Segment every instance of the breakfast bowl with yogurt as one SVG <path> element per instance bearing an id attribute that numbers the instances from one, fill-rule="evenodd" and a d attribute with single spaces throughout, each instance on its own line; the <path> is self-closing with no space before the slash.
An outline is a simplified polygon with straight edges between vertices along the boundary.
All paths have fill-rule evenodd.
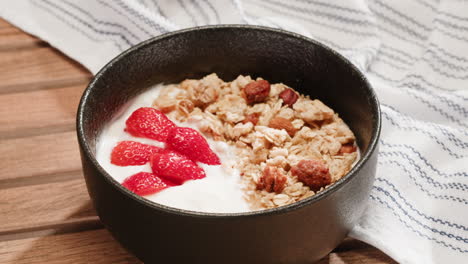
<path id="1" fill-rule="evenodd" d="M 348 61 L 328 47 L 307 38 L 281 30 L 252 26 L 210 26 L 173 32 L 151 39 L 131 48 L 113 60 L 98 73 L 87 88 L 80 103 L 77 119 L 78 136 L 87 187 L 101 221 L 121 244 L 146 263 L 165 262 L 220 263 L 310 263 L 323 257 L 340 243 L 364 211 L 375 173 L 377 146 L 380 129 L 380 112 L 375 94 L 362 74 Z"/>

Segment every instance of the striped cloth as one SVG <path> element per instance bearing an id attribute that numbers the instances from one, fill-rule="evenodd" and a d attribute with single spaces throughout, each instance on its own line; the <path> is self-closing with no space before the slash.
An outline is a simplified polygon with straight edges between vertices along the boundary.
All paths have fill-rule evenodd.
<path id="1" fill-rule="evenodd" d="M 47 41 L 94 72 L 123 50 L 153 36 L 170 31 L 197 25 L 237 23 L 257 24 L 290 30 L 318 40 L 339 51 L 365 72 L 380 98 L 383 115 L 383 130 L 377 176 L 370 198 L 370 206 L 362 219 L 350 235 L 375 246 L 402 263 L 468 263 L 468 47 L 468 3 L 462 1 L 416 0 L 373 1 L 357 0 L 287 0 L 124 0 L 17 0 L 0 2 L 0 15 L 14 24 Z"/>

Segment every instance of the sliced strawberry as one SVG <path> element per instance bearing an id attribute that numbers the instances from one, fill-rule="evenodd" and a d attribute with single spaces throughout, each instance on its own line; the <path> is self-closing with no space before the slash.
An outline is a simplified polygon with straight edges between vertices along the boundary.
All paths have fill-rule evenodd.
<path id="1" fill-rule="evenodd" d="M 167 139 L 167 144 L 169 148 L 174 150 L 188 157 L 194 161 L 198 161 L 206 164 L 213 165 L 217 165 L 221 164 L 219 157 L 212 151 L 208 143 L 204 137 L 197 131 L 191 128 L 185 127 L 173 127 L 169 132 Z"/>
<path id="2" fill-rule="evenodd" d="M 160 141 L 165 143 L 169 130 L 176 125 L 165 115 L 160 111 L 154 108 L 150 107 L 143 107 L 134 111 L 131 115 L 126 122 L 126 131 L 132 135 L 138 137 L 144 137 Z"/>
<path id="3" fill-rule="evenodd" d="M 121 166 L 125 166 L 142 165 L 148 162 L 152 154 L 156 153 L 162 150 L 161 148 L 133 141 L 120 141 L 113 149 L 111 155 L 111 163 L 115 165 Z"/>
<path id="4" fill-rule="evenodd" d="M 168 150 L 164 150 L 160 152 L 152 155 L 150 162 L 153 173 L 157 174 L 162 178 L 169 180 L 175 183 L 181 184 L 187 180 L 191 180 L 200 179 L 206 177 L 204 170 L 198 166 L 195 162 L 191 160 L 187 157 L 181 154 L 174 151 Z"/>
<path id="5" fill-rule="evenodd" d="M 123 186 L 136 194 L 143 196 L 153 194 L 164 189 L 176 185 L 169 181 L 163 179 L 159 177 L 152 173 L 144 172 L 140 172 L 125 179 L 122 184 Z"/>

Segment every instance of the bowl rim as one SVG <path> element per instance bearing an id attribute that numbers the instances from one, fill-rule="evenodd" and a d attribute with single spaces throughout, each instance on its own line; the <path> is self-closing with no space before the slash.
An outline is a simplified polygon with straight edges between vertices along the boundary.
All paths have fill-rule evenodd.
<path id="1" fill-rule="evenodd" d="M 241 217 L 258 217 L 276 214 L 282 214 L 299 209 L 305 206 L 316 203 L 342 188 L 348 182 L 355 177 L 364 165 L 370 158 L 377 148 L 381 130 L 381 114 L 380 105 L 376 94 L 374 90 L 363 73 L 353 64 L 346 58 L 330 47 L 318 41 L 296 33 L 281 29 L 255 25 L 233 24 L 221 24 L 219 25 L 210 25 L 187 28 L 166 33 L 151 38 L 129 48 L 115 57 L 103 67 L 99 71 L 92 79 L 83 93 L 78 108 L 76 122 L 76 127 L 79 145 L 83 152 L 107 183 L 114 187 L 124 195 L 144 206 L 169 214 L 174 214 L 183 216 L 202 218 L 222 218 L 233 219 Z M 163 41 L 177 35 L 181 35 L 187 33 L 208 30 L 227 30 L 229 29 L 252 30 L 284 35 L 289 38 L 293 38 L 308 42 L 314 45 L 319 46 L 336 56 L 356 73 L 364 82 L 372 109 L 375 114 L 373 121 L 373 130 L 370 142 L 368 148 L 365 153 L 361 153 L 361 157 L 351 170 L 339 180 L 320 192 L 312 196 L 296 202 L 287 205 L 269 209 L 235 213 L 216 213 L 195 211 L 176 208 L 157 203 L 133 193 L 125 188 L 109 174 L 105 170 L 98 162 L 93 154 L 85 136 L 83 127 L 84 113 L 87 106 L 88 98 L 95 88 L 98 80 L 116 63 L 132 53 L 158 42 Z"/>

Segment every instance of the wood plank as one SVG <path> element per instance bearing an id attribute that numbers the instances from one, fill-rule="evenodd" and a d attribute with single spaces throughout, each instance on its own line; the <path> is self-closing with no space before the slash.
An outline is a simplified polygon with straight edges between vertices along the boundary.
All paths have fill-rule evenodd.
<path id="1" fill-rule="evenodd" d="M 77 220 L 84 219 L 88 221 L 90 216 L 94 216 L 95 221 L 98 221 L 87 191 L 84 179 L 80 174 L 78 179 L 35 185 L 31 185 L 13 188 L 0 189 L 0 229 L 0 236 L 17 232 L 28 232 L 39 229 L 44 229 L 44 227 L 57 229 L 62 228 L 62 224 L 66 225 L 71 222 L 76 224 Z"/>
<path id="2" fill-rule="evenodd" d="M 117 264 L 135 264 L 142 263 L 124 250 L 111 236 L 106 229 L 103 229 L 90 231 L 34 238 L 15 240 L 0 242 L 0 263 L 7 264 L 30 264 L 35 263 L 40 264 L 44 263 L 53 264 L 86 264 L 90 263 L 99 264 L 106 264 L 110 263 Z"/>
<path id="3" fill-rule="evenodd" d="M 348 237 L 342 241 L 338 247 L 333 250 L 333 252 L 337 252 L 353 250 L 363 248 L 369 247 L 369 245 L 361 241 Z"/>
<path id="4" fill-rule="evenodd" d="M 368 246 L 369 247 L 352 250 L 340 252 L 334 252 L 330 254 L 326 257 L 316 264 L 377 264 L 396 264 L 396 262 L 388 256 L 379 250 L 374 247 Z"/>
<path id="5" fill-rule="evenodd" d="M 8 181 L 17 181 L 27 178 L 33 180 L 40 175 L 44 177 L 64 174 L 81 170 L 81 165 L 77 141 L 76 132 L 70 132 L 51 134 L 22 138 L 3 140 L 0 141 L 0 158 L 2 166 L 0 166 L 0 189 L 8 186 Z"/>
<path id="6" fill-rule="evenodd" d="M 74 130 L 77 107 L 81 96 L 86 86 L 84 85 L 79 85 L 65 88 L 39 90 L 25 93 L 0 94 L 0 140 L 17 137 L 21 137 L 41 134 L 55 132 L 64 132 Z"/>
<path id="7" fill-rule="evenodd" d="M 0 17 L 0 28 L 11 27 L 13 27 L 13 25 L 12 25 L 8 22 L 7 21 Z"/>
<path id="8" fill-rule="evenodd" d="M 0 236 L 0 242 L 4 241 L 24 239 L 38 237 L 68 233 L 72 233 L 86 231 L 101 229 L 104 227 L 97 216 L 90 216 L 81 218 L 68 220 L 53 224 L 34 227 L 30 229 L 12 230 L 12 232 L 7 232 L 1 235 Z"/>
<path id="9" fill-rule="evenodd" d="M 17 28 L 13 27 L 0 27 L 0 51 L 30 48 L 47 46 L 47 43 L 22 31 Z"/>
<path id="10" fill-rule="evenodd" d="M 61 87 L 87 83 L 91 77 L 91 73 L 77 63 L 66 57 L 55 49 L 48 47 L 30 49 L 18 50 L 14 52 L 4 51 L 0 51 L 0 93 L 7 93 L 24 91 L 44 88 Z"/>

